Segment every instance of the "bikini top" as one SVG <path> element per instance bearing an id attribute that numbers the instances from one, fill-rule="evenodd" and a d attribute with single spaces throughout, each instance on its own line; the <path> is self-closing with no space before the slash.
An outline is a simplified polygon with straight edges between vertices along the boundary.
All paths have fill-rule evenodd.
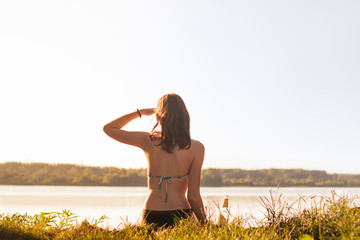
<path id="1" fill-rule="evenodd" d="M 188 175 L 184 176 L 160 176 L 148 174 L 148 177 L 157 178 L 159 178 L 159 196 L 161 199 L 161 193 L 162 181 L 164 178 L 165 182 L 166 194 L 165 199 L 165 203 L 167 202 L 168 194 L 168 183 L 171 183 L 171 179 L 187 179 L 188 177 Z"/>

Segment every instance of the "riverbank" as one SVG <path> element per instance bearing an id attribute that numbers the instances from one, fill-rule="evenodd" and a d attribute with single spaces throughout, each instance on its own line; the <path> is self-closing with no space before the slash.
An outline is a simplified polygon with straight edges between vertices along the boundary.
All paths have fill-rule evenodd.
<path id="1" fill-rule="evenodd" d="M 334 194 L 330 197 L 300 197 L 297 201 L 291 202 L 282 201 L 281 194 L 273 193 L 268 197 L 262 197 L 261 202 L 264 208 L 264 218 L 258 219 L 252 216 L 236 216 L 228 222 L 221 225 L 216 224 L 218 209 L 207 209 L 208 222 L 202 225 L 190 220 L 181 221 L 177 226 L 171 229 L 160 229 L 156 231 L 150 226 L 135 224 L 124 221 L 122 225 L 114 229 L 98 227 L 105 218 L 100 218 L 89 223 L 88 221 L 77 222 L 77 218 L 70 211 L 43 213 L 31 216 L 18 214 L 8 215 L 0 214 L 0 239 L 109 239 L 226 239 L 355 239 L 360 238 L 360 197 Z"/>

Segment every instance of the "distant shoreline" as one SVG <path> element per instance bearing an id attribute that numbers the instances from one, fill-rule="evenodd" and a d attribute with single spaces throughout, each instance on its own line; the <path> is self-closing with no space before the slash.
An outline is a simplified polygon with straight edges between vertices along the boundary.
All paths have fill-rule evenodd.
<path id="1" fill-rule="evenodd" d="M 17 162 L 8 162 L 4 163 L 0 163 L 0 185 L 47 186 L 127 186 L 131 187 L 138 186 L 147 186 L 146 168 L 136 169 L 128 169 L 112 167 L 101 167 L 81 166 L 73 164 L 22 163 Z M 228 169 L 209 168 L 202 170 L 202 174 L 201 187 L 275 187 L 279 185 L 282 187 L 360 187 L 360 174 L 329 174 L 325 171 L 315 170 L 291 169 L 262 169 L 258 170 Z"/>

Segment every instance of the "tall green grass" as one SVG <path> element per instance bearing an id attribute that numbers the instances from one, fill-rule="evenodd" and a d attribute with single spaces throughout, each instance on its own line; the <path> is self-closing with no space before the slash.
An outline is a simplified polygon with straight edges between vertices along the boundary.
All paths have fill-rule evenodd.
<path id="1" fill-rule="evenodd" d="M 229 220 L 222 224 L 216 224 L 217 207 L 207 207 L 208 221 L 204 224 L 200 224 L 192 219 L 182 220 L 173 228 L 162 228 L 155 230 L 152 226 L 145 224 L 135 224 L 124 221 L 118 228 L 113 229 L 99 227 L 106 218 L 105 216 L 90 223 L 87 219 L 79 223 L 77 216 L 67 210 L 60 212 L 41 213 L 33 216 L 17 214 L 0 214 L 0 239 L 123 239 L 300 239 L 304 240 L 315 239 L 360 239 L 360 196 L 338 195 L 333 191 L 332 197 L 300 196 L 298 200 L 290 203 L 281 200 L 282 195 L 277 192 L 271 192 L 269 197 L 263 197 L 259 200 L 264 208 L 264 218 L 258 219 L 252 216 L 231 216 Z"/>

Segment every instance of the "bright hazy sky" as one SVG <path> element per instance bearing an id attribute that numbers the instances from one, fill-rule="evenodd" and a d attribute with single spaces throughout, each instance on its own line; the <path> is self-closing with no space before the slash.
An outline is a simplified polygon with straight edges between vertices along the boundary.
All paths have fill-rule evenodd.
<path id="1" fill-rule="evenodd" d="M 255 169 L 264 168 L 297 168 L 326 170 L 330 172 L 360 173 L 360 1 L 335 1 L 330 0 L 220 1 L 206 0 L 156 1 L 88 1 L 17 0 L 0 2 L 0 104 L 1 108 L 0 129 L 0 162 L 14 161 L 82 164 L 95 166 L 146 167 L 145 156 L 140 149 L 118 143 L 105 135 L 101 130 L 104 124 L 137 108 L 154 107 L 158 98 L 166 93 L 175 92 L 182 96 L 190 112 L 192 137 L 203 142 L 206 148 L 205 168 L 210 167 Z M 143 117 L 130 124 L 126 129 L 150 130 L 155 119 Z"/>

